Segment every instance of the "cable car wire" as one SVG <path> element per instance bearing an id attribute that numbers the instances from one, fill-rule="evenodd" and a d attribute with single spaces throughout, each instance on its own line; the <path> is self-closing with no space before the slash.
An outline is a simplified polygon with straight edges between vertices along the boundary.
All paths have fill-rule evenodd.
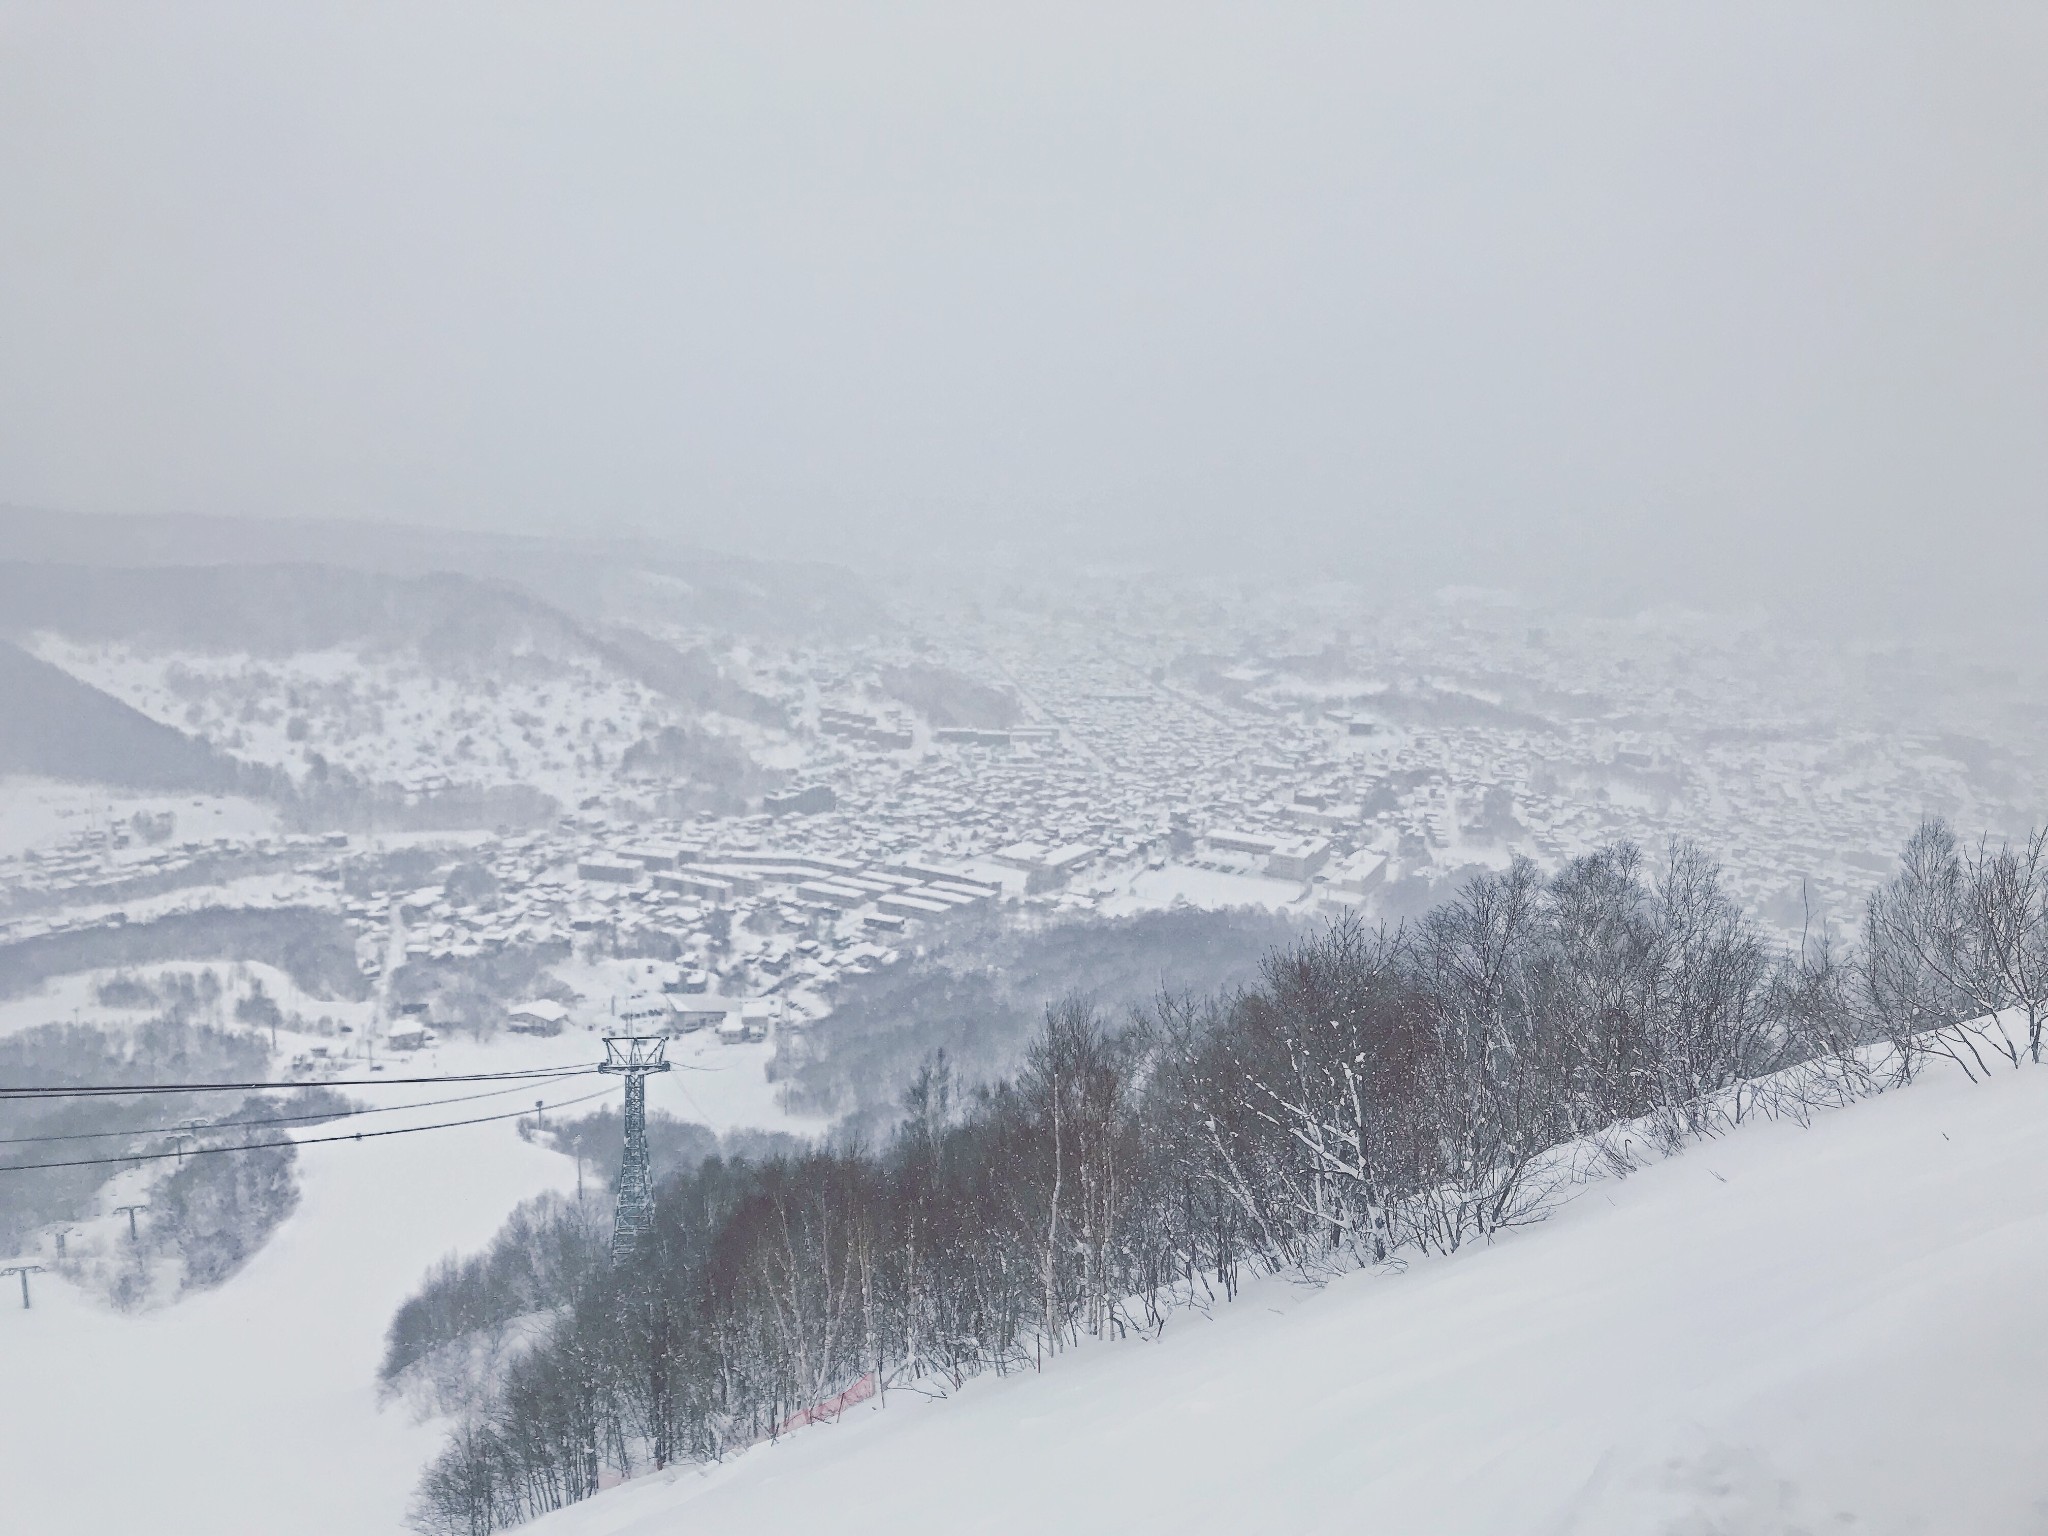
<path id="1" fill-rule="evenodd" d="M 53 1169 L 128 1164 L 150 1161 L 350 1141 L 362 1141 L 521 1118 L 536 1111 L 522 1108 L 497 1114 L 421 1125 L 321 1136 L 291 1137 L 229 1146 L 195 1147 L 184 1150 L 22 1164 L 0 1164 L 0 1174 Z M 610 1095 L 609 1087 L 580 1097 L 539 1107 L 543 1109 L 562 1109 Z"/>
<path id="2" fill-rule="evenodd" d="M 356 1106 L 322 1112 L 241 1120 L 225 1120 L 199 1124 L 188 1122 L 164 1126 L 9 1137 L 0 1137 L 0 1146 L 187 1133 L 201 1131 L 266 1127 L 275 1125 L 330 1121 L 363 1115 L 394 1112 L 482 1100 L 524 1091 L 527 1087 L 592 1075 L 588 1070 L 570 1070 L 548 1078 L 478 1093 L 398 1105 Z M 328 1086 L 324 1084 L 307 1084 L 308 1088 Z"/>
<path id="3" fill-rule="evenodd" d="M 176 1093 L 219 1093 L 297 1090 L 312 1087 L 368 1087 L 506 1081 L 532 1081 L 560 1076 L 566 1072 L 583 1073 L 597 1071 L 597 1063 L 579 1063 L 501 1072 L 351 1079 L 152 1084 L 106 1084 L 15 1086 L 0 1085 L 0 1101 L 171 1094 Z"/>

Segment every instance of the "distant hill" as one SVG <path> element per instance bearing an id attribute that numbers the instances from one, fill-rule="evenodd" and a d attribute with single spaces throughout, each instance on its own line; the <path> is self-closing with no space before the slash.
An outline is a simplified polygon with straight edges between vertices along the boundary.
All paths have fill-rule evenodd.
<path id="1" fill-rule="evenodd" d="M 160 791 L 224 792 L 237 786 L 241 766 L 202 742 L 155 720 L 5 641 L 0 641 L 0 773 L 34 775 Z"/>
<path id="2" fill-rule="evenodd" d="M 18 641 L 44 631 L 83 641 L 115 641 L 162 649 L 278 656 L 350 645 L 376 651 L 409 650 L 437 671 L 488 676 L 595 660 L 686 705 L 772 724 L 782 721 L 778 707 L 725 678 L 712 658 L 619 624 L 600 630 L 510 583 L 448 572 L 409 576 L 343 566 L 304 564 L 121 565 L 16 561 L 0 562 L 0 634 Z"/>
<path id="3" fill-rule="evenodd" d="M 0 562 L 0 628 L 16 640 L 43 630 L 86 641 L 117 640 L 162 648 L 277 656 L 363 642 L 382 648 L 415 647 L 431 662 L 455 665 L 504 659 L 521 652 L 552 657 L 597 651 L 596 642 L 575 620 L 524 592 L 455 574 L 402 578 L 372 572 L 317 565 L 118 566 Z"/>
<path id="4" fill-rule="evenodd" d="M 1153 1003 L 1166 979 L 1198 992 L 1220 992 L 1253 979 L 1261 958 L 1294 936 L 1288 919 L 1262 910 L 1211 911 L 1187 909 L 1147 912 L 1120 919 L 1061 922 L 1025 930 L 968 918 L 928 931 L 913 962 L 842 981 L 825 1024 L 779 1046 L 774 1070 L 788 1108 L 796 1113 L 848 1117 L 847 1123 L 884 1136 L 901 1114 L 901 1087 L 934 1050 L 944 1050 L 964 1082 L 992 1081 L 1014 1073 L 1047 1005 L 1069 991 L 1085 994 L 1111 1014 Z"/>
<path id="5" fill-rule="evenodd" d="M 216 566 L 318 566 L 404 577 L 451 573 L 525 589 L 589 623 L 664 621 L 762 635 L 871 633 L 887 623 L 881 608 L 851 572 L 816 562 L 753 560 L 651 539 L 586 540 L 526 537 L 343 521 L 64 513 L 0 506 L 0 546 L 15 560 L 37 565 Z"/>

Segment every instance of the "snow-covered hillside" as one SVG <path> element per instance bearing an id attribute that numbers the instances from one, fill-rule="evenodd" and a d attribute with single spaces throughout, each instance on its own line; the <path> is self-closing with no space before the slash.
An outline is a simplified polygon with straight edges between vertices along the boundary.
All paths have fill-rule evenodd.
<path id="1" fill-rule="evenodd" d="M 1181 1314 L 1161 1339 L 1087 1347 L 1054 1360 L 1042 1375 L 973 1381 L 947 1402 L 906 1391 L 713 1468 L 646 1478 L 535 1523 L 532 1536 L 667 1536 L 670 1532 L 1277 1532 L 1525 1533 L 1536 1536 L 2038 1533 L 2048 1477 L 2035 1450 L 2048 1336 L 2037 1292 L 2048 1263 L 2048 1072 L 2028 1069 L 1975 1086 L 1944 1076 L 1796 1126 L 1755 1124 L 1621 1180 L 1593 1184 L 1549 1223 L 1460 1256 L 1313 1288 L 1266 1281 L 1208 1319 Z M 478 1247 L 517 1198 L 573 1183 L 572 1166 L 498 1125 L 307 1151 L 301 1209 L 229 1284 L 160 1312 L 121 1317 L 39 1274 L 33 1312 L 0 1290 L 0 1374 L 42 1390 L 0 1392 L 0 1528 L 62 1536 L 308 1533 L 399 1536 L 408 1490 L 446 1428 L 376 1404 L 372 1377 L 391 1310 L 441 1252 Z M 676 1074 L 653 1085 L 671 1111 L 742 1124 L 761 1112 L 721 1076 Z M 495 1065 L 480 1050 L 441 1063 L 449 1071 Z"/>
<path id="2" fill-rule="evenodd" d="M 399 1536 L 414 1482 L 447 1431 L 444 1422 L 418 1422 L 403 1401 L 379 1406 L 375 1378 L 387 1325 L 427 1268 L 446 1253 L 481 1248 L 520 1199 L 576 1187 L 575 1163 L 496 1122 L 422 1135 L 307 1148 L 299 1157 L 300 1207 L 242 1269 L 220 1287 L 138 1315 L 118 1314 L 48 1271 L 31 1277 L 33 1308 L 23 1312 L 16 1279 L 0 1281 L 0 1534 L 49 1536 Z M 789 1126 L 760 1070 L 766 1046 L 722 1046 L 700 1037 L 678 1043 L 679 1070 L 649 1084 L 649 1108 L 713 1126 Z M 580 1032 L 547 1039 L 451 1040 L 410 1060 L 419 1072 L 477 1072 L 595 1059 L 600 1048 Z M 502 1112 L 546 1091 L 551 1103 L 603 1089 L 616 1101 L 616 1079 L 588 1079 L 519 1095 L 379 1116 L 375 1129 Z M 444 1094 L 429 1087 L 375 1102 L 430 1101 Z M 112 1215 L 84 1224 L 88 1233 L 122 1227 Z"/>
<path id="3" fill-rule="evenodd" d="M 1948 1075 L 1796 1126 L 1755 1124 L 1622 1180 L 1594 1184 L 1546 1226 L 1396 1275 L 1355 1275 L 1319 1291 L 1268 1281 L 1207 1319 L 1181 1317 L 1159 1340 L 1084 1348 L 1025 1378 L 976 1380 L 947 1402 L 903 1392 L 715 1467 L 652 1476 L 542 1519 L 532 1536 L 652 1536 L 824 1531 L 837 1533 L 1252 1532 L 1528 1533 L 1532 1536 L 1791 1536 L 1795 1533 L 2039 1533 L 2048 1507 L 2048 1466 L 2039 1455 L 2048 1334 L 2039 1288 L 2048 1269 L 2048 1071 L 2023 1070 L 1974 1087 Z"/>
<path id="4" fill-rule="evenodd" d="M 476 677 L 438 674 L 410 652 L 381 653 L 358 647 L 263 656 L 182 651 L 101 641 L 84 644 L 48 634 L 36 638 L 36 655 L 156 721 L 188 731 L 246 761 L 270 764 L 302 776 L 316 756 L 369 780 L 420 789 L 454 781 L 528 785 L 572 804 L 577 797 L 612 787 L 615 776 L 604 772 L 647 726 L 698 719 L 594 656 L 549 657 L 511 665 L 484 685 Z"/>
<path id="5" fill-rule="evenodd" d="M 379 1412 L 373 1378 L 389 1314 L 427 1265 L 452 1246 L 481 1244 L 516 1201 L 546 1188 L 574 1188 L 569 1161 L 520 1140 L 502 1124 L 310 1150 L 301 1159 L 302 1208 L 229 1284 L 162 1310 L 131 1317 L 113 1313 L 47 1274 L 33 1276 L 33 1310 L 23 1312 L 11 1279 L 0 1316 L 0 1529 L 44 1536 L 255 1536 L 263 1531 L 355 1536 L 400 1530 L 406 1487 L 439 1438 L 438 1427 L 413 1422 L 401 1406 Z"/>

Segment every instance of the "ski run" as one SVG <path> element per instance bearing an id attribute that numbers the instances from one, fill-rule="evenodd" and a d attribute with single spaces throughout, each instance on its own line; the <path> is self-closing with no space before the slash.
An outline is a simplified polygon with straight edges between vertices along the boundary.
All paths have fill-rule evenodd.
<path id="1" fill-rule="evenodd" d="M 1483 1248 L 1315 1286 L 1267 1279 L 1207 1315 L 1179 1313 L 1160 1337 L 1083 1346 L 1019 1376 L 976 1379 L 942 1399 L 904 1388 L 716 1465 L 646 1476 L 533 1523 L 532 1536 L 717 1536 L 721 1533 L 1358 1532 L 1551 1536 L 1775 1536 L 2039 1533 L 2048 1483 L 2038 1451 L 2048 1344 L 2039 1280 L 2048 1270 L 2048 1070 L 2007 1071 L 1979 1085 L 1937 1066 L 1919 1084 L 1794 1123 L 1753 1122 L 1623 1177 L 1590 1182 L 1550 1219 Z M 452 1247 L 479 1247 L 518 1198 L 574 1183 L 569 1163 L 498 1125 L 307 1152 L 301 1209 L 226 1287 L 154 1313 L 122 1318 L 39 1275 L 32 1312 L 0 1295 L 0 1528 L 43 1536 L 398 1536 L 413 1481 L 446 1427 L 375 1402 L 373 1374 L 384 1325 L 429 1262 Z"/>
<path id="2" fill-rule="evenodd" d="M 1972 1086 L 1951 1070 L 1798 1125 L 1752 1123 L 1620 1179 L 1594 1181 L 1548 1222 L 1458 1255 L 1317 1287 L 1266 1280 L 1207 1317 L 1181 1315 L 1159 1339 L 1087 1346 L 1058 1357 L 1041 1373 L 973 1380 L 944 1402 L 901 1391 L 709 1469 L 692 1467 L 639 1480 L 534 1522 L 531 1536 L 729 1536 L 766 1532 L 888 1533 L 1397 1533 L 1401 1536 L 1923 1536 L 2039 1533 L 2048 1502 L 2042 1457 L 2048 1326 L 2038 1293 L 2048 1266 L 2048 1071 L 2027 1068 Z"/>

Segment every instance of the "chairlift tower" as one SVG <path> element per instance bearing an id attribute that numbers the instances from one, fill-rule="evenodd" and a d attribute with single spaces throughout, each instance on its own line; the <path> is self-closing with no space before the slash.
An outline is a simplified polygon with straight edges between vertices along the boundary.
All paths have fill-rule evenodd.
<path id="1" fill-rule="evenodd" d="M 27 1263 L 0 1269 L 0 1278 L 17 1275 L 20 1277 L 22 1300 L 22 1307 L 26 1310 L 31 1308 L 29 1277 L 31 1273 L 44 1272 L 46 1266 Z"/>
<path id="2" fill-rule="evenodd" d="M 665 1058 L 666 1037 L 612 1037 L 605 1037 L 607 1056 L 599 1071 L 625 1077 L 624 1148 L 616 1199 L 614 1232 L 611 1243 L 611 1259 L 616 1268 L 630 1255 L 651 1220 L 652 1204 L 645 1116 L 645 1076 L 672 1070 Z"/>

